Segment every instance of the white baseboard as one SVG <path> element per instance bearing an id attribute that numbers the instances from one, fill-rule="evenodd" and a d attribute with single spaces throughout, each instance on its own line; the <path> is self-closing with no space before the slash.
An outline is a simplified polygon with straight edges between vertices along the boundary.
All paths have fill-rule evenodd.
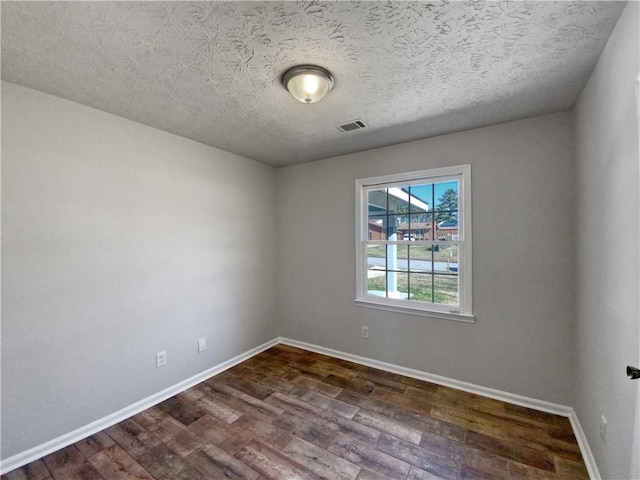
<path id="1" fill-rule="evenodd" d="M 278 339 L 276 338 L 183 381 L 120 410 L 73 431 L 1 461 L 0 466 L 0 474 L 4 474 L 81 440 L 118 423 L 153 406 L 226 370 L 238 364 L 279 343 Z"/>
<path id="2" fill-rule="evenodd" d="M 570 420 L 591 479 L 600 480 L 600 474 L 583 430 L 572 407 L 552 403 L 428 373 L 368 358 L 278 336 L 272 340 L 142 400 L 80 428 L 2 461 L 0 467 L 0 474 L 4 474 L 92 435 L 118 423 L 238 364 L 279 343 L 297 347 L 386 371 L 472 393 L 502 401 L 566 417 Z"/>
<path id="3" fill-rule="evenodd" d="M 600 480 L 600 475 L 594 458 L 575 411 L 572 407 L 523 396 L 445 377 L 388 363 L 319 346 L 286 338 L 280 337 L 277 342 L 339 358 L 363 365 L 452 388 L 480 395 L 513 404 L 566 417 L 570 420 L 575 435 L 591 480 Z"/>
<path id="4" fill-rule="evenodd" d="M 577 415 L 573 408 L 571 408 L 571 412 L 569 418 L 581 452 L 591 480 L 600 480 L 601 478 L 595 459 L 589 445 L 585 434 L 578 419 Z"/>

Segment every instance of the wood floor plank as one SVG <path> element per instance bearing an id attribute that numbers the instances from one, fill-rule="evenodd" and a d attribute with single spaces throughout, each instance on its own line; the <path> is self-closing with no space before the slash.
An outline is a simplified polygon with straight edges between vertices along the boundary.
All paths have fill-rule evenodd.
<path id="1" fill-rule="evenodd" d="M 476 418 L 503 425 L 511 430 L 527 431 L 532 433 L 545 434 L 550 426 L 538 420 L 521 416 L 507 412 L 503 409 L 498 409 L 481 405 L 466 405 L 461 410 L 470 415 Z"/>
<path id="2" fill-rule="evenodd" d="M 174 452 L 165 445 L 161 444 L 150 449 L 138 458 L 137 460 L 140 465 L 157 479 L 196 480 L 205 480 L 206 477 L 202 474 L 179 455 Z"/>
<path id="3" fill-rule="evenodd" d="M 233 408 L 227 404 L 218 400 L 214 397 L 208 394 L 204 394 L 193 403 L 208 414 L 229 424 L 235 421 L 243 415 L 243 413 Z"/>
<path id="4" fill-rule="evenodd" d="M 374 444 L 375 444 L 381 433 L 377 430 L 368 426 L 358 423 L 329 411 L 322 410 L 315 416 L 326 425 L 329 425 L 341 434 L 349 437 Z"/>
<path id="5" fill-rule="evenodd" d="M 358 475 L 356 480 L 388 480 L 388 477 L 385 476 L 362 467 L 359 474 Z"/>
<path id="6" fill-rule="evenodd" d="M 267 377 L 267 373 L 263 371 L 254 369 L 248 367 L 243 364 L 240 364 L 235 366 L 230 369 L 231 373 L 239 377 L 253 382 L 258 383 Z"/>
<path id="7" fill-rule="evenodd" d="M 162 402 L 158 406 L 158 408 L 173 417 L 185 426 L 189 425 L 203 416 L 206 412 L 196 406 L 192 403 L 178 397 L 174 396 Z"/>
<path id="8" fill-rule="evenodd" d="M 148 450 L 160 444 L 160 440 L 131 419 L 128 419 L 113 426 L 106 429 L 106 433 L 117 443 L 131 456 L 135 459 L 137 459 Z"/>
<path id="9" fill-rule="evenodd" d="M 407 480 L 446 480 L 444 478 L 434 474 L 412 466 L 410 471 L 407 477 Z"/>
<path id="10" fill-rule="evenodd" d="M 279 353 L 278 358 L 293 363 L 306 366 L 310 366 L 314 364 L 318 361 L 318 358 L 314 356 L 310 356 L 306 353 L 292 352 L 284 352 L 280 354 Z"/>
<path id="11" fill-rule="evenodd" d="M 438 386 L 433 398 L 433 403 L 451 407 L 463 406 L 465 405 L 480 406 L 480 405 L 497 410 L 504 409 L 504 402 L 472 393 L 443 386 Z"/>
<path id="12" fill-rule="evenodd" d="M 327 449 L 339 429 L 335 425 L 326 425 L 321 422 L 304 418 L 286 412 L 271 423 L 276 426 L 312 444 Z"/>
<path id="13" fill-rule="evenodd" d="M 402 409 L 395 409 L 393 416 L 394 419 L 406 425 L 422 431 L 432 433 L 458 441 L 464 441 L 467 430 L 464 428 L 454 424 L 446 422 L 428 415 L 418 413 Z"/>
<path id="14" fill-rule="evenodd" d="M 575 478 L 583 479 L 588 480 L 589 478 L 588 472 L 583 462 L 579 462 L 556 456 L 554 459 L 556 470 L 559 475 Z"/>
<path id="15" fill-rule="evenodd" d="M 454 440 L 434 433 L 424 431 L 422 437 L 420 444 L 421 447 L 430 451 L 437 453 L 457 462 L 462 462 L 465 450 L 465 445 L 463 441 Z"/>
<path id="16" fill-rule="evenodd" d="M 267 376 L 260 384 L 272 389 L 272 393 L 277 392 L 286 394 L 295 398 L 300 398 L 306 394 L 309 390 L 309 388 L 299 385 L 294 381 L 301 376 L 299 375 L 290 381 Z"/>
<path id="17" fill-rule="evenodd" d="M 431 403 L 426 399 L 413 396 L 408 396 L 402 393 L 394 392 L 381 388 L 377 388 L 371 393 L 371 398 L 377 399 L 414 412 L 429 414 L 431 410 Z"/>
<path id="18" fill-rule="evenodd" d="M 251 433 L 240 431 L 225 423 L 208 415 L 206 415 L 188 427 L 189 432 L 220 448 L 230 454 L 233 454 L 252 438 Z"/>
<path id="19" fill-rule="evenodd" d="M 559 456 L 571 460 L 579 462 L 583 462 L 583 457 L 577 442 L 571 442 L 556 439 L 546 434 L 537 434 L 527 431 L 515 429 L 509 431 L 506 440 L 512 441 L 535 448 L 544 450 L 555 456 Z"/>
<path id="20" fill-rule="evenodd" d="M 579 480 L 577 478 L 565 475 L 561 475 L 557 473 L 546 470 L 542 470 L 526 465 L 511 461 L 509 461 L 509 478 L 512 480 Z"/>
<path id="21" fill-rule="evenodd" d="M 360 394 L 364 396 L 369 396 L 377 386 L 373 383 L 356 377 L 352 378 L 347 378 L 331 374 L 321 381 L 336 388 L 346 389 Z"/>
<path id="22" fill-rule="evenodd" d="M 96 453 L 88 459 L 89 461 L 105 480 L 154 480 L 150 473 L 148 472 L 118 445 L 114 444 Z"/>
<path id="23" fill-rule="evenodd" d="M 406 376 L 390 372 L 383 372 L 378 371 L 378 374 L 382 373 L 383 376 L 396 382 L 412 387 L 426 391 L 435 392 L 442 388 L 436 384 Z"/>
<path id="24" fill-rule="evenodd" d="M 532 409 L 527 407 L 511 404 L 504 403 L 504 410 L 508 413 L 526 418 L 532 419 L 545 424 L 553 425 L 557 419 L 557 415 Z"/>
<path id="25" fill-rule="evenodd" d="M 268 386 L 263 383 L 255 383 L 246 379 L 238 377 L 236 375 L 227 377 L 220 382 L 224 384 L 259 400 L 263 400 L 273 393 L 275 389 Z"/>
<path id="26" fill-rule="evenodd" d="M 190 431 L 185 430 L 174 437 L 165 442 L 164 443 L 174 452 L 183 457 L 187 456 L 195 450 L 199 448 L 205 442 L 204 438 L 193 435 Z"/>
<path id="27" fill-rule="evenodd" d="M 185 430 L 186 426 L 175 418 L 156 406 L 148 409 L 132 417 L 133 420 L 141 427 L 149 432 L 152 432 L 154 436 L 165 442 L 175 437 Z"/>
<path id="28" fill-rule="evenodd" d="M 329 480 L 354 480 L 360 471 L 360 467 L 338 456 L 298 438 L 295 438 L 281 450 L 284 455 L 309 469 L 320 477 Z"/>
<path id="29" fill-rule="evenodd" d="M 339 433 L 353 437 L 360 440 L 374 442 L 378 439 L 380 432 L 374 429 L 358 423 L 342 416 L 303 401 L 280 394 L 274 394 L 265 401 L 272 402 L 286 410 L 292 415 L 320 425 L 324 431 L 328 431 L 332 436 Z"/>
<path id="30" fill-rule="evenodd" d="M 404 480 L 409 472 L 410 464 L 392 455 L 387 454 L 377 449 L 374 445 L 343 435 L 339 435 L 330 446 L 328 450 L 353 463 L 393 480 Z"/>
<path id="31" fill-rule="evenodd" d="M 552 426 L 547 426 L 547 432 L 550 437 L 557 439 L 566 441 L 571 443 L 575 443 L 577 442 L 572 428 L 568 420 L 569 419 L 562 419 L 565 421 L 557 421 L 557 423 Z"/>
<path id="32" fill-rule="evenodd" d="M 357 380 L 367 382 L 375 387 L 379 387 L 391 391 L 399 393 L 404 393 L 408 386 L 393 379 L 379 374 L 379 372 L 375 373 L 363 372 L 358 372 L 354 380 Z"/>
<path id="33" fill-rule="evenodd" d="M 517 443 L 504 440 L 479 433 L 471 431 L 467 433 L 465 441 L 466 445 L 482 451 L 490 453 L 544 470 L 554 471 L 555 467 L 553 458 L 549 453 L 521 445 Z"/>
<path id="34" fill-rule="evenodd" d="M 322 394 L 333 398 L 337 397 L 343 390 L 341 387 L 334 386 L 330 384 L 316 380 L 316 379 L 305 374 L 301 374 L 292 380 L 291 383 L 298 385 L 309 390 L 317 391 Z"/>
<path id="35" fill-rule="evenodd" d="M 344 378 L 351 379 L 356 376 L 356 372 L 349 369 L 335 364 L 322 361 L 318 361 L 311 366 L 307 367 L 306 371 L 314 372 L 325 377 L 332 374 Z"/>
<path id="36" fill-rule="evenodd" d="M 269 422 L 276 418 L 284 411 L 276 405 L 261 400 L 234 389 L 223 384 L 214 382 L 209 384 L 211 396 L 220 400 L 237 411 L 254 416 Z"/>
<path id="37" fill-rule="evenodd" d="M 350 404 L 318 393 L 314 391 L 308 391 L 301 399 L 316 406 L 350 419 L 358 412 L 359 408 Z"/>
<path id="38" fill-rule="evenodd" d="M 485 472 L 466 465 L 462 465 L 458 478 L 461 480 L 492 480 L 496 478 L 494 473 Z"/>
<path id="39" fill-rule="evenodd" d="M 267 478 L 273 480 L 289 479 L 294 480 L 317 480 L 321 478 L 294 461 L 274 450 L 256 441 L 251 441 L 240 449 L 235 456 L 256 471 Z"/>
<path id="40" fill-rule="evenodd" d="M 223 450 L 211 444 L 205 444 L 201 448 L 194 451 L 186 457 L 186 461 L 194 467 L 207 478 L 215 479 L 222 478 L 236 480 L 256 480 L 261 475 L 240 460 L 232 456 Z"/>
<path id="41" fill-rule="evenodd" d="M 474 431 L 497 437 L 504 438 L 508 437 L 508 427 L 502 423 L 498 423 L 475 417 L 472 413 L 456 409 L 444 408 L 439 405 L 433 405 L 430 411 L 429 415 L 433 417 L 455 425 L 457 425 L 470 431 Z"/>
<path id="42" fill-rule="evenodd" d="M 468 447 L 462 450 L 461 471 L 476 471 L 481 472 L 485 475 L 489 474 L 489 478 L 501 480 L 509 480 L 509 460 L 490 453 Z"/>
<path id="43" fill-rule="evenodd" d="M 244 415 L 232 425 L 237 431 L 250 432 L 252 438 L 257 440 L 278 450 L 284 448 L 294 437 L 291 433 L 277 426 L 272 424 L 248 415 Z"/>
<path id="44" fill-rule="evenodd" d="M 317 415 L 322 409 L 319 407 L 311 404 L 300 399 L 295 398 L 288 395 L 277 392 L 266 399 L 265 402 L 275 406 L 281 409 L 281 411 L 287 411 L 295 415 L 310 416 Z"/>
<path id="45" fill-rule="evenodd" d="M 447 456 L 439 454 L 387 434 L 380 436 L 377 446 L 378 450 L 400 459 L 420 469 L 434 474 L 443 478 L 453 480 L 457 479 L 460 464 L 456 461 Z"/>
<path id="46" fill-rule="evenodd" d="M 1 480 L 47 480 L 51 478 L 51 474 L 41 459 L 39 459 L 1 476 Z"/>
<path id="47" fill-rule="evenodd" d="M 277 345 L 147 410 L 46 457 L 2 476 L 0 480 L 108 480 L 117 479 L 160 480 L 242 479 L 255 480 L 283 479 L 372 480 L 483 480 L 584 480 L 589 477 L 569 419 L 506 403 L 286 345 Z"/>
<path id="48" fill-rule="evenodd" d="M 89 462 L 85 462 L 77 468 L 70 470 L 66 470 L 62 472 L 53 472 L 53 480 L 83 480 L 87 479 L 98 480 L 104 480 L 103 478 L 95 469 Z"/>
<path id="49" fill-rule="evenodd" d="M 44 457 L 43 462 L 51 473 L 60 473 L 66 470 L 71 470 L 76 469 L 86 461 L 85 457 L 80 452 L 76 447 L 72 445 Z"/>
<path id="50" fill-rule="evenodd" d="M 365 395 L 346 389 L 344 389 L 336 398 L 340 400 L 370 411 L 381 414 L 385 416 L 392 417 L 397 410 L 397 407 L 389 403 L 371 398 Z"/>
<path id="51" fill-rule="evenodd" d="M 55 480 L 71 480 L 87 478 L 102 479 L 101 475 L 95 469 L 80 452 L 74 445 L 72 445 L 44 457 L 43 461 Z"/>
<path id="52" fill-rule="evenodd" d="M 93 455 L 115 444 L 115 443 L 103 430 L 74 444 L 86 459 Z"/>
<path id="53" fill-rule="evenodd" d="M 420 442 L 422 435 L 422 431 L 404 424 L 389 417 L 365 410 L 361 409 L 353 418 L 354 421 L 375 429 L 395 436 L 402 439 L 418 445 Z"/>

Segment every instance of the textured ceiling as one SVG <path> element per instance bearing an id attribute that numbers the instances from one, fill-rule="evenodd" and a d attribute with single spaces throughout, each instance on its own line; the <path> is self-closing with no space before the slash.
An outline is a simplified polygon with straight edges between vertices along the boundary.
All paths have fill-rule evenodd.
<path id="1" fill-rule="evenodd" d="M 536 115 L 570 109 L 575 104 L 623 8 L 622 2 L 399 2 L 2 2 L 2 79 L 46 92 L 276 166 L 281 166 Z M 295 101 L 280 84 L 281 74 L 289 68 L 300 63 L 315 63 L 333 72 L 336 83 L 334 90 L 320 103 L 306 106 Z M 360 117 L 371 126 L 367 129 L 340 134 L 334 126 Z"/>

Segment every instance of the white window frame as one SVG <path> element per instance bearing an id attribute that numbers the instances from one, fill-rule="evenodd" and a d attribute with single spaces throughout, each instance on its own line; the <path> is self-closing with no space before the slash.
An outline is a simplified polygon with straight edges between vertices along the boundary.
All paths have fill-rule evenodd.
<path id="1" fill-rule="evenodd" d="M 446 167 L 356 180 L 356 292 L 355 305 L 360 306 L 471 323 L 475 322 L 472 307 L 472 213 L 471 190 L 471 164 Z M 458 261 L 459 300 L 458 307 L 447 305 L 369 295 L 367 289 L 367 265 L 366 244 L 376 243 L 369 240 L 368 233 L 368 191 L 372 190 L 428 183 L 436 183 L 454 179 L 459 181 L 458 202 L 458 230 L 459 240 L 455 243 L 459 244 Z M 380 244 L 415 245 L 412 241 L 398 240 L 393 242 L 381 240 Z"/>

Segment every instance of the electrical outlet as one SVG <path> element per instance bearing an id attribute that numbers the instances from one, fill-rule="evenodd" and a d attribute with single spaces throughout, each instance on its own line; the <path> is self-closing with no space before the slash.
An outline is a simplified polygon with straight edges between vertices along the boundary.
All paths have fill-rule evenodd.
<path id="1" fill-rule="evenodd" d="M 159 368 L 167 364 L 167 355 L 166 351 L 161 351 L 156 354 L 156 364 L 157 368 Z"/>
<path id="2" fill-rule="evenodd" d="M 367 339 L 369 338 L 369 330 L 367 326 L 361 326 L 361 334 L 362 338 Z"/>
<path id="3" fill-rule="evenodd" d="M 198 352 L 202 352 L 206 350 L 207 348 L 206 341 L 206 337 L 198 340 Z"/>
<path id="4" fill-rule="evenodd" d="M 600 432 L 600 436 L 603 443 L 606 443 L 607 433 L 607 428 L 608 424 L 606 419 L 603 414 L 601 417 Z"/>

